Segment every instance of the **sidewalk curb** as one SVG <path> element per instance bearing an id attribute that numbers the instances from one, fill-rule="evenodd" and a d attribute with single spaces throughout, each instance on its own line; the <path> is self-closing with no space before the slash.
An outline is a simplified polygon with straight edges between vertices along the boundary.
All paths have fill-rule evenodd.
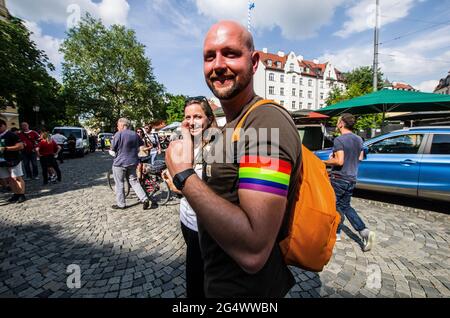
<path id="1" fill-rule="evenodd" d="M 352 199 L 359 203 L 364 204 L 368 204 L 379 207 L 392 209 L 398 211 L 407 212 L 412 214 L 422 219 L 433 222 L 438 220 L 441 221 L 450 221 L 450 214 L 448 214 L 420 209 L 416 208 L 389 203 L 371 200 L 361 198 L 353 197 Z"/>

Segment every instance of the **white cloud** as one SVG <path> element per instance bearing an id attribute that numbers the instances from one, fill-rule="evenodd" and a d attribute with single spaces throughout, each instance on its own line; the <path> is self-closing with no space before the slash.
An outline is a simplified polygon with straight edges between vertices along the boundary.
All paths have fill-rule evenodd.
<path id="1" fill-rule="evenodd" d="M 424 81 L 416 85 L 413 85 L 413 87 L 423 92 L 433 92 L 435 88 L 439 82 L 439 80 L 427 80 L 429 81 Z"/>
<path id="2" fill-rule="evenodd" d="M 51 63 L 56 67 L 61 63 L 63 59 L 63 55 L 59 51 L 60 46 L 64 40 L 47 35 L 43 35 L 42 31 L 39 27 L 35 22 L 25 21 L 25 25 L 30 32 L 32 33 L 30 37 L 32 41 L 36 43 L 37 48 L 44 51 L 48 57 Z"/>
<path id="3" fill-rule="evenodd" d="M 441 74 L 446 72 L 450 64 L 450 34 L 449 36 L 450 27 L 444 27 L 432 32 L 412 39 L 404 45 L 398 46 L 380 46 L 379 65 L 381 70 L 390 81 L 395 81 L 406 82 L 412 85 L 419 83 L 418 86 L 429 91 L 432 83 L 442 77 Z M 360 66 L 372 66 L 373 62 L 373 48 L 371 44 L 361 46 L 359 45 L 352 46 L 335 52 L 325 52 L 319 59 L 322 61 L 329 61 L 342 71 L 349 71 Z"/>
<path id="4" fill-rule="evenodd" d="M 188 8 L 182 4 L 178 3 L 174 3 L 174 1 L 162 0 L 148 0 L 147 3 L 151 14 L 156 15 L 158 19 L 162 19 L 169 24 L 170 30 L 164 28 L 163 31 L 166 37 L 175 37 L 179 35 L 191 38 L 200 39 L 203 35 L 201 24 L 198 20 L 194 18 Z M 170 12 L 170 18 L 167 19 L 168 12 Z"/>
<path id="5" fill-rule="evenodd" d="M 270 0 L 259 0 L 255 2 L 255 8 L 251 11 L 252 17 L 252 27 L 258 31 L 269 30 L 279 27 L 284 38 L 289 39 L 301 39 L 314 36 L 321 27 L 331 22 L 335 9 L 340 5 L 349 0 L 304 0 L 300 1 L 284 0 L 279 0 L 275 2 Z M 247 1 L 211 0 L 195 0 L 199 13 L 216 20 L 231 19 L 239 21 L 243 24 L 247 26 Z"/>
<path id="6" fill-rule="evenodd" d="M 94 17 L 101 18 L 106 25 L 117 24 L 122 24 L 126 26 L 129 9 L 130 7 L 127 0 L 103 0 L 99 2 L 91 0 L 41 0 L 37 1 L 33 0 L 18 0 L 8 3 L 8 7 L 12 13 L 24 19 L 36 22 L 49 22 L 62 24 L 63 22 L 67 25 L 69 21 L 73 20 L 73 15 L 79 13 L 83 16 L 85 12 L 91 13 Z"/>
<path id="7" fill-rule="evenodd" d="M 369 29 L 373 29 L 375 25 L 375 19 L 376 7 L 373 0 L 363 0 L 358 2 L 347 10 L 346 14 L 350 19 L 344 23 L 343 28 L 334 34 L 341 37 L 347 37 L 352 34 L 364 31 Z M 395 1 L 393 4 L 392 1 L 380 1 L 380 16 L 379 23 L 380 27 L 396 21 L 408 15 L 409 12 L 416 2 L 421 0 L 403 0 L 401 1 Z"/>

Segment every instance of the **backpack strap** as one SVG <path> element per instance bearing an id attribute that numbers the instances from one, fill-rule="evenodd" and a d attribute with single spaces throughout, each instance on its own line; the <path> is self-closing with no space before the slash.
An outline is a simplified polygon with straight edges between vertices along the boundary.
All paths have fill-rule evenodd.
<path id="1" fill-rule="evenodd" d="M 240 131 L 248 115 L 256 108 L 262 105 L 267 104 L 272 104 L 277 105 L 281 107 L 281 105 L 278 105 L 275 101 L 266 99 L 263 99 L 258 101 L 250 107 L 238 123 L 235 128 L 232 135 L 232 142 L 238 142 L 240 139 Z"/>

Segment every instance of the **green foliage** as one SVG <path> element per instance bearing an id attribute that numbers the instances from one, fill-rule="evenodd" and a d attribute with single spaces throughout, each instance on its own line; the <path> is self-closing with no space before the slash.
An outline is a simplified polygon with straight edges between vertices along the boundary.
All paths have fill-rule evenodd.
<path id="1" fill-rule="evenodd" d="M 144 45 L 138 42 L 134 31 L 119 25 L 113 25 L 108 29 L 98 20 L 86 15 L 82 20 L 79 25 L 69 30 L 66 38 L 60 49 L 64 55 L 63 72 L 63 80 L 72 102 L 71 109 L 78 113 L 79 120 L 83 119 L 96 128 L 105 127 L 109 130 L 113 129 L 118 118 L 126 117 L 137 123 L 142 123 L 151 119 L 160 118 L 165 115 L 163 99 L 164 87 L 155 81 L 150 60 L 145 57 Z"/>
<path id="2" fill-rule="evenodd" d="M 184 118 L 184 106 L 186 98 L 185 96 L 181 95 L 176 95 L 166 94 L 167 100 L 166 115 L 167 113 L 167 124 L 169 124 L 176 121 L 181 122 Z"/>
<path id="3" fill-rule="evenodd" d="M 346 92 L 337 87 L 333 87 L 326 101 L 327 106 L 370 93 L 373 91 L 373 72 L 371 67 L 366 66 L 357 68 L 348 73 L 345 74 L 345 81 L 347 88 Z M 354 129 L 380 128 L 382 121 L 382 114 L 370 114 L 368 115 L 364 115 L 358 116 L 357 122 Z M 383 74 L 378 70 L 378 89 L 382 89 L 383 85 Z M 334 117 L 329 121 L 330 125 L 335 126 L 337 122 L 338 117 Z"/>
<path id="4" fill-rule="evenodd" d="M 32 127 L 36 122 L 36 114 L 33 110 L 33 106 L 40 106 L 39 121 L 44 120 L 46 126 L 50 125 L 61 116 L 60 107 L 60 98 L 58 94 L 60 90 L 60 84 L 52 77 L 48 74 L 47 69 L 53 70 L 54 68 L 43 51 L 38 50 L 34 42 L 30 40 L 30 33 L 19 18 L 12 17 L 6 21 L 0 20 L 0 109 L 10 105 L 16 105 L 21 119 L 29 122 Z"/>

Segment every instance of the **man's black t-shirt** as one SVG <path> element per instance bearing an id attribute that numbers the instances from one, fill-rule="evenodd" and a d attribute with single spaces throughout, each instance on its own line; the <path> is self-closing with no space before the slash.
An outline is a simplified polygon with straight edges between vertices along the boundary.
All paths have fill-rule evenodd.
<path id="1" fill-rule="evenodd" d="M 2 136 L 0 133 L 0 144 L 1 144 L 5 147 L 10 147 L 15 145 L 21 141 L 18 135 L 8 130 Z M 3 154 L 3 158 L 9 163 L 19 163 L 20 161 L 20 151 L 4 151 Z"/>
<path id="2" fill-rule="evenodd" d="M 296 281 L 284 261 L 277 241 L 276 242 L 264 267 L 258 272 L 254 274 L 248 274 L 229 256 L 209 234 L 198 219 L 200 246 L 204 258 L 205 274 L 205 292 L 207 297 L 284 297 Z M 269 105 L 264 105 L 251 112 L 245 121 L 243 128 L 247 134 L 253 127 L 258 136 L 257 140 L 253 139 L 242 138 L 242 152 L 231 157 L 242 158 L 241 154 L 247 155 L 254 149 L 258 156 L 266 144 L 273 144 L 278 152 L 278 156 L 274 153 L 265 154 L 266 158 L 275 156 L 293 168 L 289 184 L 284 193 L 288 200 L 285 215 L 291 210 L 297 192 L 294 188 L 298 183 L 298 171 L 301 160 L 301 141 L 292 119 L 279 106 Z M 227 154 L 233 153 L 226 148 L 234 146 L 226 142 L 232 139 L 230 134 L 249 108 L 261 98 L 257 97 L 244 106 L 240 114 L 223 128 L 222 135 L 218 135 L 204 159 L 208 162 L 214 154 L 224 154 L 224 162 L 217 162 L 205 164 L 204 171 L 205 180 L 209 187 L 218 195 L 239 206 L 239 199 L 238 190 L 244 186 L 244 181 L 250 180 L 243 176 L 242 162 L 238 164 L 229 158 Z M 259 137 L 261 132 L 266 129 L 269 141 L 264 142 Z M 272 138 L 272 128 L 279 132 L 278 141 Z"/>

